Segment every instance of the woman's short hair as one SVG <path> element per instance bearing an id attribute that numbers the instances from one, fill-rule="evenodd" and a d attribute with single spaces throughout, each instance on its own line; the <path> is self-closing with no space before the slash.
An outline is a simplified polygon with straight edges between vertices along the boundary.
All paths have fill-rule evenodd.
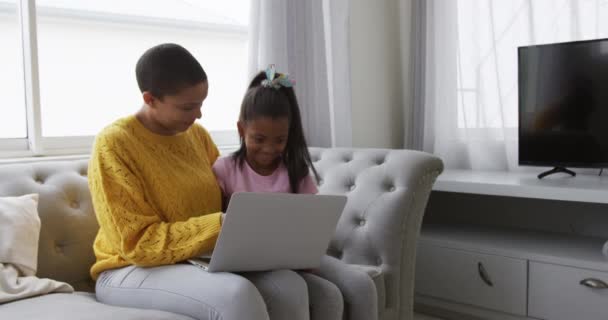
<path id="1" fill-rule="evenodd" d="M 147 50 L 139 59 L 136 65 L 136 78 L 141 92 L 149 92 L 154 96 L 161 99 L 166 95 L 172 95 L 177 93 L 184 88 L 192 86 L 202 82 L 207 81 L 207 76 L 201 65 L 191 53 L 180 45 L 171 43 L 165 43 L 153 47 Z"/>

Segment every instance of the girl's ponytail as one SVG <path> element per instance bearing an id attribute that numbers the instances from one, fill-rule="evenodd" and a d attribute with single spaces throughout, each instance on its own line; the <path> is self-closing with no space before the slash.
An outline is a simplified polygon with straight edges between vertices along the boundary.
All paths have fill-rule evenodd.
<path id="1" fill-rule="evenodd" d="M 289 105 L 292 117 L 289 130 L 289 136 L 285 152 L 285 164 L 288 170 L 291 189 L 293 193 L 297 193 L 300 181 L 312 172 L 316 181 L 319 181 L 319 176 L 312 162 L 305 138 L 300 111 L 293 88 L 280 88 L 285 91 L 290 102 Z"/>

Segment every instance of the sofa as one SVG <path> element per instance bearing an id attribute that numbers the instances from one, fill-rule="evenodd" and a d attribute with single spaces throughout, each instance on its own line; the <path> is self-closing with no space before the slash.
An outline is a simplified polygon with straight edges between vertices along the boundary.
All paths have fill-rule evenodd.
<path id="1" fill-rule="evenodd" d="M 409 150 L 340 148 L 310 148 L 312 159 L 320 176 L 318 183 L 320 194 L 347 194 L 348 200 L 328 249 L 328 254 L 355 268 L 359 268 L 368 274 L 376 285 L 379 320 L 413 320 L 413 304 L 416 245 L 424 212 L 433 183 L 443 169 L 442 160 L 430 154 Z M 89 275 L 89 269 L 94 260 L 92 244 L 98 228 L 87 183 L 87 158 L 65 160 L 42 160 L 0 165 L 0 197 L 23 195 L 33 193 L 39 193 L 38 213 L 42 222 L 40 231 L 37 276 L 70 283 L 75 289 L 75 293 L 52 293 L 11 302 L 0 305 L 0 319 L 114 319 L 191 319 L 185 316 L 159 311 L 109 306 L 97 302 L 93 293 L 95 286 Z M 345 301 L 346 310 L 350 301 Z"/>

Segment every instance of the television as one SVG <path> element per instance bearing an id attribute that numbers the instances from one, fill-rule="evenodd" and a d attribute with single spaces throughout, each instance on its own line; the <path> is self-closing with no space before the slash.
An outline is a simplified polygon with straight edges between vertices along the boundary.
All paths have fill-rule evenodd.
<path id="1" fill-rule="evenodd" d="M 539 179 L 554 172 L 565 172 L 575 175 L 568 167 L 587 168 L 603 168 L 608 166 L 608 39 L 591 40 L 518 47 L 519 139 L 519 165 L 555 167 L 554 169 L 540 174 Z"/>

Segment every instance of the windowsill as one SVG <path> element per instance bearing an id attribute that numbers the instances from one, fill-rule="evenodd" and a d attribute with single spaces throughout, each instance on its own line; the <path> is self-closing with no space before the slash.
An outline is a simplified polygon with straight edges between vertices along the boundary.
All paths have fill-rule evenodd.
<path id="1" fill-rule="evenodd" d="M 87 159 L 89 156 L 89 154 L 79 154 L 75 155 L 71 155 L 43 156 L 19 157 L 17 157 L 0 159 L 0 165 L 8 164 L 23 163 L 39 162 L 48 161 L 61 161 Z"/>
<path id="2" fill-rule="evenodd" d="M 219 151 L 221 156 L 229 155 L 229 154 L 234 152 L 241 146 L 239 145 L 230 145 L 228 146 L 218 146 Z"/>
<path id="3" fill-rule="evenodd" d="M 0 165 L 20 163 L 42 162 L 45 161 L 64 161 L 85 159 L 89 158 L 90 154 L 89 152 L 83 153 L 69 154 L 48 155 L 38 156 L 19 156 L 3 158 L 0 158 Z M 237 150 L 240 145 L 227 145 L 223 146 L 218 146 L 221 155 L 227 155 Z"/>

